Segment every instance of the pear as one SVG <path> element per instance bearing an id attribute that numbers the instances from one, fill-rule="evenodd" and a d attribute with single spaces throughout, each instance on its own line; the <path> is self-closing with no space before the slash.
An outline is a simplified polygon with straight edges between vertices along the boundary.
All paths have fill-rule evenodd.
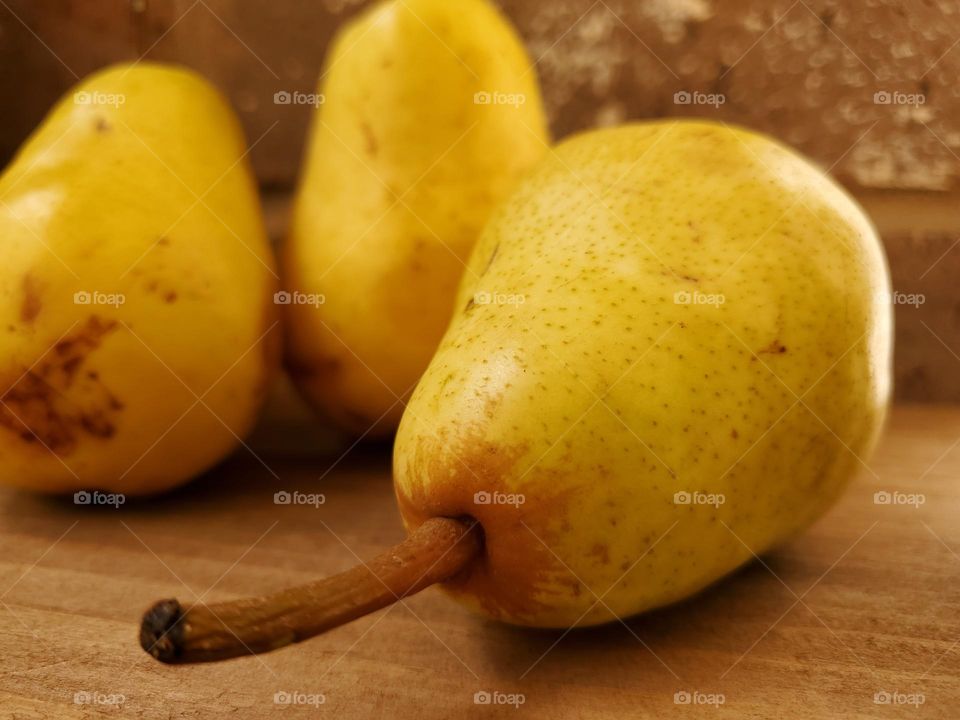
<path id="1" fill-rule="evenodd" d="M 529 174 L 491 219 L 471 257 L 450 326 L 406 408 L 394 445 L 394 481 L 400 511 L 411 535 L 396 547 L 353 569 L 297 588 L 206 607 L 161 600 L 143 616 L 140 644 L 163 663 L 202 662 L 275 649 L 320 633 L 438 582 L 471 608 L 503 622 L 542 627 L 571 627 L 608 622 L 685 598 L 801 531 L 830 506 L 864 462 L 883 422 L 891 384 L 891 311 L 887 265 L 875 231 L 857 204 L 823 172 L 785 146 L 750 131 L 702 121 L 663 121 L 592 131 L 565 141 Z"/>
<path id="2" fill-rule="evenodd" d="M 396 493 L 406 525 L 413 529 L 429 518 L 471 516 L 484 528 L 484 555 L 448 585 L 452 592 L 471 606 L 507 623 L 551 627 L 597 624 L 683 599 L 793 536 L 825 511 L 863 464 L 882 423 L 891 385 L 891 315 L 888 271 L 880 242 L 866 215 L 842 189 L 812 164 L 767 136 L 710 122 L 662 121 L 588 132 L 563 142 L 523 183 L 487 226 L 464 276 L 451 326 L 410 401 L 397 435 L 394 466 Z"/>
<path id="3" fill-rule="evenodd" d="M 4 237 L 0 290 L 0 483 L 49 492 L 100 490 L 133 495 L 161 491 L 185 482 L 228 454 L 252 426 L 280 353 L 273 297 L 276 279 L 240 123 L 221 95 L 203 79 L 185 69 L 142 62 L 111 67 L 90 76 L 65 95 L 26 143 L 0 179 L 0 236 Z M 78 502 L 91 502 L 91 493 L 80 493 Z"/>
<path id="4" fill-rule="evenodd" d="M 493 208 L 512 190 L 518 180 L 547 150 L 548 137 L 535 71 L 513 28 L 488 0 L 393 0 L 373 5 L 336 36 L 316 96 L 304 96 L 317 104 L 295 203 L 291 232 L 281 257 L 288 311 L 287 353 L 289 370 L 306 398 L 327 417 L 352 434 L 386 435 L 395 431 L 405 399 L 428 364 L 450 320 L 456 290 L 470 252 Z"/>

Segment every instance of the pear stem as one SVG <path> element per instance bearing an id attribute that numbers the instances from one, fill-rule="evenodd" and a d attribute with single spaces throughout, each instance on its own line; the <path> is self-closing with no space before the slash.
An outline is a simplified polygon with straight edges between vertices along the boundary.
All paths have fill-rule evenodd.
<path id="1" fill-rule="evenodd" d="M 379 609 L 456 575 L 478 557 L 482 549 L 481 531 L 476 521 L 437 517 L 427 520 L 402 542 L 367 562 L 327 578 L 260 597 L 242 599 L 210 605 L 197 604 L 185 609 L 176 599 L 158 601 L 143 615 L 140 632 L 140 644 L 148 653 L 161 662 L 172 664 L 208 662 L 271 651 L 307 639 Z"/>

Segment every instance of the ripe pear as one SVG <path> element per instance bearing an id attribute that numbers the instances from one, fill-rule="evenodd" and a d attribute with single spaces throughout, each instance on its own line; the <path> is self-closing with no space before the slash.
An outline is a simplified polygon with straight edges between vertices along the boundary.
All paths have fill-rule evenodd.
<path id="1" fill-rule="evenodd" d="M 159 491 L 181 484 L 227 455 L 251 428 L 279 354 L 273 293 L 276 279 L 240 124 L 222 96 L 207 82 L 186 69 L 143 62 L 112 67 L 92 75 L 68 92 L 24 145 L 0 180 L 0 233 L 4 240 L 0 277 L 0 483 L 49 492 L 97 489 L 134 495 Z"/>
<path id="2" fill-rule="evenodd" d="M 891 319 L 888 272 L 877 234 L 858 205 L 820 169 L 780 144 L 757 133 L 708 122 L 662 121 L 587 132 L 561 143 L 525 180 L 487 225 L 465 273 L 451 325 L 404 413 L 395 444 L 395 486 L 403 518 L 411 530 L 433 517 L 474 517 L 484 529 L 484 554 L 446 585 L 457 598 L 499 620 L 531 626 L 567 627 L 607 622 L 685 598 L 796 534 L 827 509 L 863 464 L 881 425 L 890 391 Z"/>
<path id="3" fill-rule="evenodd" d="M 395 443 L 394 476 L 400 511 L 410 533 L 404 541 L 352 569 L 300 586 L 209 606 L 168 599 L 152 604 L 141 621 L 140 646 L 164 663 L 208 662 L 281 648 L 322 633 L 438 583 L 479 612 L 518 625 L 567 628 L 611 621 L 687 597 L 800 531 L 829 507 L 865 460 L 882 423 L 890 391 L 891 319 L 888 270 L 876 233 L 856 202 L 818 168 L 778 143 L 757 133 L 702 121 L 666 121 L 589 132 L 562 143 L 526 177 L 488 223 L 470 259 L 451 324 L 404 412 Z"/>
<path id="4" fill-rule="evenodd" d="M 287 346 L 288 366 L 304 396 L 323 413 L 351 433 L 387 434 L 397 427 L 404 399 L 426 367 L 449 322 L 457 287 L 471 250 L 493 208 L 515 187 L 517 180 L 547 151 L 548 135 L 534 68 L 513 28 L 488 0 L 392 0 L 373 5 L 336 36 L 321 83 L 290 232 L 281 260 L 285 286 L 289 292 Z"/>

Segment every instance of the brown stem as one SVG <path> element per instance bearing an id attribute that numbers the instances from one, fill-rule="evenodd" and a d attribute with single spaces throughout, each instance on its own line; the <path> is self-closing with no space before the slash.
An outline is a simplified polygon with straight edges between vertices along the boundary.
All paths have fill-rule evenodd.
<path id="1" fill-rule="evenodd" d="M 457 574 L 480 554 L 482 543 L 480 528 L 476 522 L 445 518 L 434 518 L 425 522 L 404 541 L 373 559 L 331 577 L 257 598 L 250 598 L 210 605 L 193 605 L 185 610 L 176 599 L 160 601 L 144 614 L 140 632 L 140 644 L 150 655 L 167 664 L 207 662 L 274 650 L 311 637 L 384 607 Z"/>

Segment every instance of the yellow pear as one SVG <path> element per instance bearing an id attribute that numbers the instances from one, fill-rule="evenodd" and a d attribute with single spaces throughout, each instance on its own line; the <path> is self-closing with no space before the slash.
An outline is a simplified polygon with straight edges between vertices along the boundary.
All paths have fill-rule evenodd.
<path id="1" fill-rule="evenodd" d="M 194 73 L 177 67 L 142 63 L 110 67 L 83 80 L 58 103 L 0 178 L 0 232 L 3 238 L 0 304 L 0 483 L 49 492 L 95 489 L 128 494 L 151 493 L 179 485 L 223 458 L 252 427 L 279 352 L 273 295 L 276 279 L 240 124 L 220 93 Z"/>
<path id="2" fill-rule="evenodd" d="M 487 225 L 469 261 L 450 326 L 404 413 L 395 443 L 395 489 L 409 538 L 355 568 L 305 585 L 209 606 L 162 599 L 144 613 L 140 646 L 164 663 L 206 662 L 277 649 L 319 634 L 439 582 L 470 606 L 499 620 L 535 627 L 571 627 L 607 622 L 685 598 L 794 535 L 826 510 L 864 463 L 882 423 L 890 391 L 891 319 L 888 272 L 881 245 L 866 215 L 840 187 L 809 162 L 768 137 L 703 121 L 665 121 L 589 132 L 564 142 L 530 173 Z"/>
<path id="3" fill-rule="evenodd" d="M 864 213 L 842 189 L 812 164 L 768 137 L 708 122 L 664 121 L 593 131 L 563 142 L 524 182 L 486 227 L 465 274 L 452 324 L 408 405 L 395 442 L 395 486 L 401 510 L 409 529 L 435 517 L 473 517 L 483 529 L 484 553 L 447 585 L 458 598 L 498 619 L 523 625 L 561 627 L 601 623 L 683 599 L 789 538 L 824 512 L 863 465 L 882 421 L 890 390 L 891 318 L 888 274 L 880 242 Z"/>
<path id="4" fill-rule="evenodd" d="M 311 403 L 351 433 L 386 434 L 394 430 L 402 412 L 402 402 L 427 365 L 450 319 L 456 289 L 470 251 L 493 208 L 512 190 L 520 176 L 546 152 L 548 137 L 534 68 L 509 22 L 486 0 L 393 0 L 373 5 L 335 38 L 317 96 L 303 96 L 317 104 L 290 233 L 282 258 L 289 316 L 287 339 L 288 365 L 296 382 Z"/>

